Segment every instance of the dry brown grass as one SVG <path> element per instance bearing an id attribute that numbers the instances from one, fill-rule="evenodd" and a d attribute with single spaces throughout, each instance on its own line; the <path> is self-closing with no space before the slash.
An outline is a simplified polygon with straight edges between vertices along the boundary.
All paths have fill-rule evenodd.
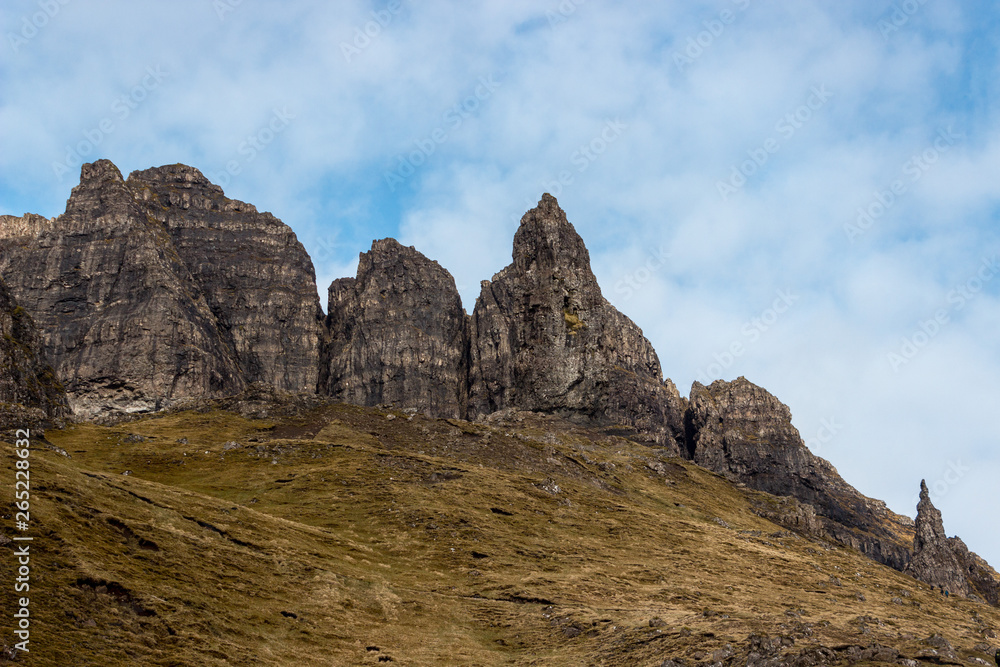
<path id="1" fill-rule="evenodd" d="M 968 659 L 988 657 L 974 648 L 1000 627 L 999 610 L 940 594 L 853 551 L 792 534 L 754 514 L 749 492 L 689 463 L 671 459 L 656 473 L 654 452 L 630 441 L 545 420 L 490 426 L 332 404 L 289 419 L 251 420 L 223 411 L 170 413 L 112 427 L 78 425 L 46 434 L 70 459 L 40 443 L 32 451 L 34 543 L 32 665 L 363 665 L 389 661 L 399 665 L 656 665 L 669 656 L 706 661 L 713 651 L 742 644 L 751 633 L 793 636 L 796 651 L 811 645 L 886 644 L 917 657 L 929 635 L 940 632 Z M 2 581 L 12 581 L 12 557 L 2 557 Z M 8 446 L 4 452 L 5 480 L 14 479 Z M 9 645 L 11 617 L 5 610 L 0 626 Z M 3 609 L 13 605 L 11 585 L 3 583 Z M 2 483 L 4 506 L 11 501 L 11 481 Z"/>

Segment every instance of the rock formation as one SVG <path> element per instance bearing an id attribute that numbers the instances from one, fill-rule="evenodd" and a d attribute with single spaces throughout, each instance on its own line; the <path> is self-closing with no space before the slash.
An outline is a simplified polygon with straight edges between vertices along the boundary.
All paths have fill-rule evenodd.
<path id="1" fill-rule="evenodd" d="M 37 409 L 45 417 L 61 417 L 67 412 L 66 393 L 44 355 L 41 336 L 27 311 L 16 303 L 2 279 L 0 279 L 0 406 L 18 406 L 28 409 Z M 0 407 L 0 421 L 5 410 Z"/>
<path id="2" fill-rule="evenodd" d="M 673 385 L 664 383 L 657 355 L 638 327 L 606 301 L 592 272 L 588 250 L 554 197 L 544 194 L 536 209 L 526 212 L 514 237 L 513 262 L 483 285 L 472 316 L 471 347 L 470 415 L 481 415 L 512 408 L 556 414 L 604 425 L 621 425 L 635 428 L 635 434 L 679 453 L 677 441 L 682 434 L 683 402 Z"/>
<path id="3" fill-rule="evenodd" d="M 290 228 L 269 213 L 259 213 L 253 205 L 225 198 L 222 189 L 208 181 L 197 169 L 179 164 L 130 173 L 126 184 L 146 206 L 146 210 L 166 228 L 176 250 L 215 317 L 219 331 L 228 348 L 232 350 L 245 382 L 257 382 L 287 392 L 315 392 L 318 376 L 322 315 L 311 259 Z"/>
<path id="4" fill-rule="evenodd" d="M 901 570 L 910 558 L 907 542 L 910 532 L 908 520 L 889 511 L 883 503 L 867 498 L 845 482 L 830 463 L 809 451 L 792 423 L 789 408 L 768 392 L 741 377 L 731 382 L 719 380 L 706 387 L 699 382 L 694 383 L 685 417 L 685 455 L 696 463 L 752 488 L 779 496 L 790 496 L 815 508 L 820 533 L 857 549 L 875 559 Z"/>
<path id="5" fill-rule="evenodd" d="M 112 162 L 101 160 L 81 167 L 81 183 L 73 189 L 64 214 L 50 221 L 38 216 L 6 217 L 0 227 L 0 271 L 19 302 L 33 315 L 43 335 L 44 346 L 68 392 L 73 410 L 82 417 L 157 409 L 183 397 L 232 395 L 259 378 L 285 387 L 306 388 L 318 376 L 319 316 L 315 287 L 298 285 L 282 289 L 279 280 L 311 281 L 310 262 L 286 226 L 248 206 L 226 199 L 194 169 L 176 166 L 136 173 L 126 182 Z M 289 360 L 261 360 L 254 346 L 266 353 L 283 351 Z"/>
<path id="6" fill-rule="evenodd" d="M 433 416 L 464 417 L 467 391 L 468 324 L 454 280 L 449 272 L 411 247 L 404 247 L 392 238 L 373 242 L 370 252 L 361 254 L 356 278 L 344 278 L 334 281 L 329 288 L 329 349 L 325 352 L 321 391 L 345 402 L 370 406 L 382 404 L 414 408 Z"/>
<path id="7" fill-rule="evenodd" d="M 977 555 L 969 550 L 962 540 L 956 537 L 948 538 L 945 534 L 941 512 L 932 504 L 926 484 L 922 479 L 919 500 L 917 507 L 916 530 L 913 545 L 913 557 L 905 571 L 920 580 L 944 591 L 965 596 L 976 595 L 994 605 L 1000 604 L 1000 588 L 996 572 Z"/>
<path id="8" fill-rule="evenodd" d="M 849 486 L 831 465 L 806 449 L 784 403 L 745 379 L 693 386 L 688 400 L 662 374 L 658 356 L 639 328 L 605 299 L 591 269 L 588 249 L 554 198 L 547 194 L 522 219 L 513 241 L 512 263 L 483 284 L 471 317 L 465 314 L 452 276 L 437 263 L 389 238 L 377 241 L 360 258 L 357 277 L 335 280 L 329 289 L 329 313 L 323 322 L 311 261 L 291 230 L 275 217 L 228 198 L 196 169 L 179 164 L 133 172 L 126 181 L 108 160 L 83 165 L 64 214 L 56 218 L 0 216 L 0 362 L 8 370 L 0 380 L 0 402 L 33 406 L 53 417 L 64 409 L 60 380 L 74 411 L 82 417 L 159 409 L 181 399 L 232 396 L 252 385 L 266 391 L 321 393 L 349 403 L 415 408 L 432 416 L 475 419 L 506 410 L 545 413 L 625 435 L 659 448 L 658 455 L 683 456 L 738 483 L 780 497 L 757 504 L 760 513 L 797 529 L 830 538 L 931 583 L 1000 604 L 994 572 L 956 538 L 945 538 L 940 518 L 923 488 L 914 541 L 912 523 Z"/>

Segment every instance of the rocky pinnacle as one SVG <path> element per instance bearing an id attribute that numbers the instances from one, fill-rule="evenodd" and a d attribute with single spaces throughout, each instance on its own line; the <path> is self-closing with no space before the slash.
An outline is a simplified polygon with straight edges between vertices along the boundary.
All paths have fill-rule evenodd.
<path id="1" fill-rule="evenodd" d="M 314 391 L 317 378 L 321 320 L 310 260 L 287 226 L 248 205 L 227 199 L 195 169 L 179 165 L 138 172 L 125 181 L 111 161 L 100 160 L 82 167 L 80 184 L 73 189 L 64 214 L 50 221 L 34 216 L 4 220 L 0 228 L 0 271 L 18 302 L 32 314 L 42 333 L 44 347 L 68 393 L 72 409 L 81 418 L 156 410 L 183 398 L 221 396 L 241 391 L 249 382 L 260 381 L 284 390 Z"/>
<path id="2" fill-rule="evenodd" d="M 345 402 L 371 406 L 385 404 L 400 408 L 413 408 L 435 417 L 465 417 L 467 389 L 468 324 L 454 280 L 449 272 L 411 247 L 404 247 L 392 238 L 373 242 L 370 252 L 360 254 L 357 277 L 334 280 L 329 289 L 329 341 L 323 355 L 320 391 Z"/>
<path id="3" fill-rule="evenodd" d="M 274 216 L 229 197 L 195 168 L 178 164 L 133 172 L 126 181 L 112 162 L 101 160 L 84 165 L 62 216 L 0 216 L 0 360 L 10 372 L 0 379 L 0 401 L 58 417 L 68 403 L 78 418 L 120 418 L 123 414 L 154 411 L 183 400 L 233 396 L 251 387 L 283 392 L 321 393 L 347 403 L 415 409 L 434 417 L 477 419 L 503 412 L 532 411 L 566 419 L 647 444 L 652 457 L 682 456 L 739 484 L 770 494 L 758 513 L 792 528 L 836 541 L 942 589 L 1000 604 L 996 573 L 957 538 L 948 538 L 923 482 L 915 525 L 847 484 L 829 463 L 808 450 L 794 426 L 788 406 L 746 378 L 693 385 L 687 400 L 662 373 L 659 357 L 639 327 L 604 298 L 591 267 L 588 249 L 556 199 L 547 193 L 523 216 L 513 238 L 511 263 L 482 284 L 471 316 L 465 313 L 452 275 L 436 262 L 392 239 L 377 240 L 359 259 L 357 275 L 330 284 L 328 315 L 321 311 L 312 262 L 292 230 Z"/>
<path id="4" fill-rule="evenodd" d="M 918 505 L 912 559 L 905 571 L 912 576 L 933 586 L 941 591 L 966 596 L 974 595 L 994 605 L 1000 604 L 1000 589 L 996 572 L 981 558 L 969 550 L 962 540 L 956 537 L 947 538 L 943 525 L 942 514 L 932 503 L 926 482 L 922 479 Z"/>
<path id="5" fill-rule="evenodd" d="M 678 438 L 682 431 L 682 401 L 671 383 L 665 385 L 657 355 L 639 328 L 604 298 L 590 265 L 589 252 L 553 196 L 544 193 L 536 208 L 524 214 L 514 238 L 512 263 L 483 284 L 471 320 L 470 415 L 482 415 L 509 408 L 558 414 L 598 424 L 631 427 L 640 439 L 647 439 L 679 453 Z"/>

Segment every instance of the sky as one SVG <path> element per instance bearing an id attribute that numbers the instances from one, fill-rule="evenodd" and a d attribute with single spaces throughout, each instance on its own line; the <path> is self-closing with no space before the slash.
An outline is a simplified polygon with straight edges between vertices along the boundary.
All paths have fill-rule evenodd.
<path id="1" fill-rule="evenodd" d="M 453 274 L 467 310 L 472 311 L 480 284 L 508 264 L 518 219 L 549 191 L 586 242 L 605 297 L 639 325 L 657 350 L 664 370 L 686 396 L 693 382 L 744 376 L 790 405 L 794 423 L 813 452 L 831 461 L 848 482 L 902 514 L 914 517 L 920 480 L 926 479 L 949 533 L 999 567 L 1000 410 L 1000 244 L 1000 119 L 997 39 L 1000 9 L 992 2 L 926 0 L 603 2 L 580 0 L 478 2 L 193 0 L 161 1 L 12 0 L 0 6 L 0 214 L 60 215 L 83 162 L 108 157 L 126 175 L 133 170 L 180 162 L 197 167 L 231 196 L 273 213 L 291 226 L 314 260 L 323 305 L 330 280 L 352 274 L 373 239 L 392 236 L 439 262 Z"/>

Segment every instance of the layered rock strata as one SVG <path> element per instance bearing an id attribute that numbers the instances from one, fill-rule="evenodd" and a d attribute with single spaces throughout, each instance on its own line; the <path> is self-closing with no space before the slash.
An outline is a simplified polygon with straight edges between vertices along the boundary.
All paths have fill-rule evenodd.
<path id="1" fill-rule="evenodd" d="M 290 230 L 275 219 L 241 203 L 228 200 L 195 169 L 177 166 L 137 172 L 126 182 L 112 162 L 102 160 L 82 166 L 80 184 L 73 189 L 65 213 L 50 221 L 35 215 L 4 219 L 0 225 L 0 271 L 19 302 L 33 315 L 41 330 L 45 348 L 67 390 L 73 410 L 83 417 L 158 409 L 182 397 L 227 395 L 241 391 L 251 380 L 267 381 L 283 389 L 314 390 L 317 376 L 320 322 L 311 264 Z M 294 283 L 290 289 L 282 286 L 283 279 Z"/>
<path id="2" fill-rule="evenodd" d="M 689 400 L 682 398 L 670 380 L 663 380 L 659 359 L 640 329 L 602 297 L 585 245 L 554 198 L 547 194 L 523 217 L 514 238 L 512 263 L 483 284 L 471 317 L 465 314 L 452 276 L 437 263 L 389 238 L 377 241 L 360 258 L 357 276 L 333 281 L 325 324 L 319 304 L 312 264 L 293 232 L 274 216 L 229 198 L 196 169 L 179 164 L 131 173 L 127 182 L 110 161 L 84 165 L 63 215 L 56 218 L 0 216 L 0 272 L 11 294 L 0 284 L 0 361 L 7 371 L 0 380 L 0 402 L 28 405 L 55 416 L 65 409 L 59 381 L 80 417 L 158 409 L 183 398 L 232 396 L 252 385 L 283 392 L 319 392 L 349 403 L 413 408 L 434 416 L 474 419 L 502 411 L 534 411 L 616 431 L 660 448 L 659 454 L 680 455 L 748 487 L 782 497 L 760 512 L 804 531 L 830 538 L 931 583 L 999 604 L 995 572 L 956 538 L 945 538 L 938 513 L 923 490 L 914 540 L 912 523 L 849 486 L 829 463 L 809 452 L 793 425 L 788 407 L 746 379 L 693 386 Z"/>
<path id="3" fill-rule="evenodd" d="M 42 338 L 28 312 L 17 304 L 4 282 L 0 278 L 0 404 L 38 410 L 46 417 L 52 418 L 65 416 L 68 407 L 64 389 L 44 354 Z M 5 410 L 0 407 L 0 421 Z"/>
<path id="4" fill-rule="evenodd" d="M 199 170 L 179 164 L 132 172 L 126 184 L 167 231 L 175 249 L 215 317 L 219 332 L 234 356 L 245 383 L 257 382 L 287 392 L 315 392 L 319 371 L 319 349 L 323 322 L 312 261 L 292 230 L 268 212 L 261 213 L 252 205 L 225 197 L 221 188 L 204 177 Z"/>
<path id="5" fill-rule="evenodd" d="M 717 381 L 707 387 L 695 381 L 685 417 L 685 455 L 696 463 L 754 489 L 780 496 L 790 496 L 813 507 L 816 514 L 814 531 L 855 548 L 878 561 L 902 570 L 909 560 L 909 539 L 912 529 L 908 519 L 890 512 L 882 502 L 865 497 L 844 481 L 829 462 L 811 453 L 792 424 L 790 409 L 768 392 L 741 377 L 731 382 Z"/>
<path id="6" fill-rule="evenodd" d="M 468 324 L 454 280 L 449 272 L 411 247 L 404 247 L 392 238 L 374 241 L 369 252 L 361 254 L 356 277 L 336 280 L 329 287 L 329 346 L 324 355 L 321 390 L 341 401 L 370 406 L 386 404 L 402 408 L 410 407 L 437 417 L 462 417 L 466 414 L 468 363 Z"/>
<path id="7" fill-rule="evenodd" d="M 678 439 L 682 434 L 683 402 L 673 385 L 664 382 L 658 357 L 640 329 L 604 298 L 591 268 L 588 250 L 554 197 L 544 194 L 537 207 L 524 215 L 514 238 L 513 262 L 488 281 L 484 281 L 472 316 L 469 414 L 479 416 L 510 408 L 562 415 L 601 425 L 622 425 L 635 429 L 635 435 L 679 452 Z"/>

